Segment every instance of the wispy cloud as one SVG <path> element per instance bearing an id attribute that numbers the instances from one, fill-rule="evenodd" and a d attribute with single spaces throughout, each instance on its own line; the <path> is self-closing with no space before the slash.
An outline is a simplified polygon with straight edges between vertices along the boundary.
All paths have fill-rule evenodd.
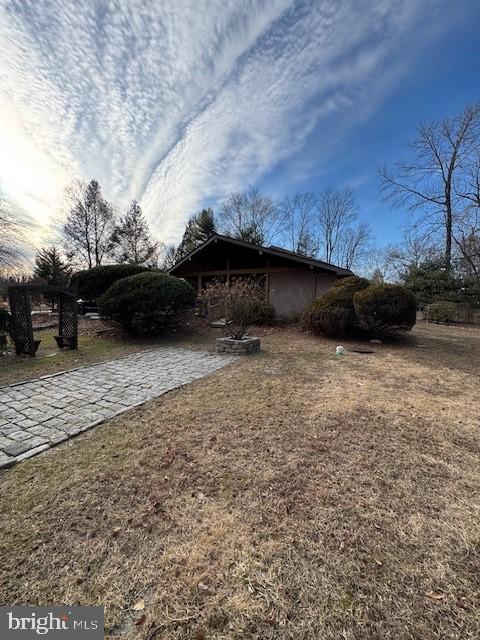
<path id="1" fill-rule="evenodd" d="M 297 2 L 286 0 L 162 0 L 114 1 L 0 0 L 0 189 L 19 206 L 47 225 L 60 203 L 63 188 L 72 177 L 97 177 L 110 198 L 124 207 L 130 198 L 140 198 L 156 231 L 167 241 L 177 239 L 186 218 L 203 202 L 214 201 L 247 184 L 254 184 L 280 161 L 300 150 L 314 128 L 337 113 L 356 112 L 364 97 L 388 82 L 389 70 L 384 68 L 385 61 L 426 7 L 415 0 L 370 0 L 367 6 L 354 0 L 317 0 Z"/>

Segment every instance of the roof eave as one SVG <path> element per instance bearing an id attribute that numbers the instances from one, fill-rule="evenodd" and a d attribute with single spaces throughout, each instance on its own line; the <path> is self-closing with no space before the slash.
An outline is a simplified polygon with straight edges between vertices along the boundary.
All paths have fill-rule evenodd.
<path id="1" fill-rule="evenodd" d="M 296 262 L 335 273 L 338 275 L 354 275 L 350 270 L 327 263 L 299 255 L 290 255 L 286 252 L 259 245 L 255 245 L 239 239 L 233 238 L 219 234 L 214 234 L 203 243 L 191 251 L 174 265 L 167 273 L 171 274 L 179 267 L 189 260 L 195 255 L 209 246 L 213 242 L 219 240 L 247 248 L 261 251 L 265 253 Z"/>

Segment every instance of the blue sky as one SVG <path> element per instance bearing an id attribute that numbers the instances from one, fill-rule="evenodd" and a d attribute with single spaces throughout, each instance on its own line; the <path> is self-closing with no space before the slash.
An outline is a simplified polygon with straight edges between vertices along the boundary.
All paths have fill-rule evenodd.
<path id="1" fill-rule="evenodd" d="M 417 122 L 455 114 L 467 103 L 480 99 L 480 2 L 473 0 L 364 0 L 316 0 L 308 1 L 274 0 L 117 0 L 113 2 L 89 0 L 0 0 L 0 191 L 16 211 L 30 218 L 37 243 L 49 241 L 65 186 L 74 178 L 98 178 L 107 196 L 124 209 L 133 197 L 140 200 L 155 232 L 165 242 L 178 241 L 187 217 L 204 205 L 218 203 L 232 191 L 256 185 L 278 199 L 289 192 L 347 185 L 354 187 L 363 217 L 369 221 L 379 243 L 395 242 L 400 237 L 404 214 L 379 201 L 377 167 L 404 157 Z"/>

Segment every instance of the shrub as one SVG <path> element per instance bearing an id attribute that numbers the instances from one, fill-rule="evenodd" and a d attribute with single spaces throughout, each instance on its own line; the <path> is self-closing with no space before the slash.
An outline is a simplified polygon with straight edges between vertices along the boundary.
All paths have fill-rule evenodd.
<path id="1" fill-rule="evenodd" d="M 236 279 L 231 281 L 229 285 L 225 283 L 214 283 L 208 286 L 202 291 L 201 300 L 207 311 L 209 306 L 221 304 L 227 318 L 226 332 L 236 339 L 241 339 L 251 324 L 268 324 L 273 322 L 275 318 L 275 310 L 265 299 L 265 292 L 263 287 L 252 280 L 246 279 Z"/>
<path id="2" fill-rule="evenodd" d="M 8 347 L 9 339 L 11 339 L 11 317 L 8 311 L 5 309 L 0 308 L 0 351 L 4 351 Z"/>
<path id="3" fill-rule="evenodd" d="M 274 324 L 275 320 L 275 308 L 264 299 L 257 299 L 252 302 L 252 324 L 257 325 L 270 325 Z"/>
<path id="4" fill-rule="evenodd" d="M 427 315 L 428 322 L 437 322 L 435 323 L 443 322 L 447 323 L 455 321 L 457 316 L 457 306 L 454 302 L 446 301 L 440 301 L 429 305 L 428 304 Z"/>
<path id="5" fill-rule="evenodd" d="M 108 265 L 95 267 L 87 270 L 79 271 L 73 274 L 70 280 L 70 285 L 77 288 L 79 297 L 88 300 L 95 300 L 105 293 L 113 283 L 121 279 L 141 273 L 150 271 L 144 267 L 138 265 L 122 264 L 116 265 Z"/>
<path id="6" fill-rule="evenodd" d="M 408 331 L 414 326 L 416 318 L 416 302 L 414 294 L 401 285 L 387 284 L 376 284 L 355 293 L 353 297 L 355 312 L 361 327 L 369 332 L 386 334 L 401 330 Z"/>
<path id="7" fill-rule="evenodd" d="M 158 333 L 180 321 L 186 312 L 194 306 L 196 294 L 192 286 L 183 280 L 160 272 L 146 272 L 121 279 L 114 283 L 98 301 L 100 313 L 105 317 L 120 323 L 127 330 L 138 333 Z"/>
<path id="8" fill-rule="evenodd" d="M 255 282 L 240 279 L 230 283 L 230 285 L 227 289 L 226 302 L 228 323 L 225 331 L 234 339 L 240 339 L 246 334 L 248 327 L 260 318 L 260 314 L 263 313 L 268 306 L 265 300 L 265 294 L 263 288 Z"/>
<path id="9" fill-rule="evenodd" d="M 304 313 L 303 322 L 305 327 L 315 332 L 331 337 L 343 337 L 355 334 L 359 328 L 355 312 L 353 301 L 354 294 L 369 286 L 369 280 L 352 276 L 337 281 L 334 287 L 318 298 L 314 299 Z"/>

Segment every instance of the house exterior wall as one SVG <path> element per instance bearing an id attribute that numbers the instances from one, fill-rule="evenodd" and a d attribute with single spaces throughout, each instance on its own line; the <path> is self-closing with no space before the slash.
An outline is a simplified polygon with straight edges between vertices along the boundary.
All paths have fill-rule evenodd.
<path id="1" fill-rule="evenodd" d="M 292 318 L 301 314 L 308 303 L 312 300 L 315 295 L 315 273 L 309 270 L 301 271 L 297 271 L 277 272 L 269 273 L 269 301 L 274 307 L 278 317 L 288 318 Z"/>
<path id="2" fill-rule="evenodd" d="M 310 261 L 304 258 L 279 249 L 272 252 L 265 248 L 222 237 L 213 237 L 201 248 L 172 268 L 170 274 L 187 279 L 199 292 L 210 282 L 217 280 L 224 282 L 229 282 L 238 277 L 251 277 L 265 282 L 269 301 L 275 309 L 277 316 L 282 318 L 294 318 L 300 315 L 312 299 L 328 291 L 335 283 L 338 277 L 336 267 L 332 270 L 328 264 L 324 266 L 317 261 Z M 340 269 L 342 276 L 351 275 L 348 271 Z"/>
<path id="3" fill-rule="evenodd" d="M 334 285 L 337 280 L 336 274 L 330 273 L 320 273 L 309 270 L 301 271 L 297 270 L 281 272 L 273 272 L 269 273 L 269 302 L 274 306 L 277 316 L 281 318 L 293 318 L 301 314 L 312 299 L 321 295 L 327 291 Z"/>

